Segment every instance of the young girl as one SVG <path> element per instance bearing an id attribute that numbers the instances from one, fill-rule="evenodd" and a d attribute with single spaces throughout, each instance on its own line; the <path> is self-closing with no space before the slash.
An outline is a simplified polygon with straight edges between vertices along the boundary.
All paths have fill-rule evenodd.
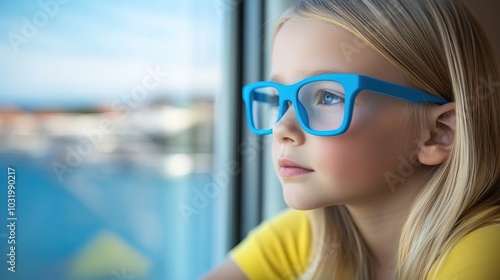
<path id="1" fill-rule="evenodd" d="M 295 210 L 288 210 L 252 231 L 247 238 L 230 253 L 230 259 L 208 275 L 209 279 L 500 279 L 500 75 L 493 52 L 482 30 L 464 5 L 457 0 L 303 0 L 287 12 L 278 25 L 272 48 L 272 81 L 249 84 L 243 90 L 250 129 L 259 134 L 273 133 L 273 158 L 287 204 Z"/>

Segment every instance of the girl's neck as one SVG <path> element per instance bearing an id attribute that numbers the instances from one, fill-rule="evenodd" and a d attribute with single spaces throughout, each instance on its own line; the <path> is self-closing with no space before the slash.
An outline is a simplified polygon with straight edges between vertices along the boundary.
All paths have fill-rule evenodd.
<path id="1" fill-rule="evenodd" d="M 375 267 L 379 275 L 394 275 L 397 250 L 400 236 L 403 224 L 410 208 L 425 182 L 424 176 L 420 176 L 414 174 L 394 189 L 386 192 L 359 203 L 354 203 L 346 205 L 358 230 L 372 255 Z"/>
<path id="2" fill-rule="evenodd" d="M 372 256 L 377 274 L 391 275 L 394 270 L 395 261 L 402 224 L 407 213 L 408 207 L 403 207 L 385 212 L 379 211 L 378 214 L 372 212 L 371 215 L 366 215 L 366 212 L 356 207 L 348 207 L 349 210 L 358 230 L 366 244 Z"/>

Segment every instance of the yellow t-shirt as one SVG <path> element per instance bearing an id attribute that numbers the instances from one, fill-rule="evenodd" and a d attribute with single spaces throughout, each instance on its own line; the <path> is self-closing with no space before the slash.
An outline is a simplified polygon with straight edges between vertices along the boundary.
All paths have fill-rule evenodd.
<path id="1" fill-rule="evenodd" d="M 251 231 L 247 237 L 237 246 L 230 252 L 230 256 L 238 265 L 249 279 L 261 280 L 288 279 L 295 279 L 307 269 L 311 246 L 311 236 L 309 220 L 306 213 L 307 212 L 288 209 L 281 213 L 276 217 L 263 223 Z"/>
<path id="2" fill-rule="evenodd" d="M 312 240 L 310 226 L 306 212 L 288 209 L 284 211 L 275 218 L 266 221 L 250 232 L 248 237 L 244 240 L 230 252 L 230 256 L 243 271 L 248 278 L 254 280 L 295 279 L 306 271 L 308 266 Z M 445 280 L 500 280 L 500 225 L 489 225 L 476 230 L 463 237 L 453 248 L 437 273 L 434 279 Z M 434 275 L 432 270 L 429 275 Z"/>

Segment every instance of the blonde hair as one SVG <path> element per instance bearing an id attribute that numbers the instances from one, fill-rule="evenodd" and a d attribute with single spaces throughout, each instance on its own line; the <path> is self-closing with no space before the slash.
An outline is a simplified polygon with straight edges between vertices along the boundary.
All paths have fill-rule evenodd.
<path id="1" fill-rule="evenodd" d="M 304 0 L 298 3 L 285 14 L 278 25 L 276 31 L 289 19 L 303 17 L 326 21 L 341 27 L 365 42 L 370 47 L 379 52 L 396 70 L 413 83 L 415 87 L 456 102 L 456 130 L 453 149 L 447 161 L 436 167 L 410 210 L 402 230 L 396 262 L 396 279 L 425 279 L 433 266 L 438 267 L 457 241 L 469 232 L 500 219 L 500 189 L 499 185 L 500 169 L 500 96 L 493 83 L 500 80 L 499 70 L 494 53 L 481 27 L 461 1 L 454 0 Z M 337 205 L 311 211 L 311 222 L 314 240 L 311 263 L 303 278 L 326 279 L 370 279 L 374 277 L 374 269 L 369 251 L 345 207 Z M 417 117 L 422 115 L 419 105 L 410 105 L 412 114 Z"/>

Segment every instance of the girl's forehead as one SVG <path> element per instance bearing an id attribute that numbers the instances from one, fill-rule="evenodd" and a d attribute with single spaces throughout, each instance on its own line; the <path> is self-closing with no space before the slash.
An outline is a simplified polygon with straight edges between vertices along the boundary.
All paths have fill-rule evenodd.
<path id="1" fill-rule="evenodd" d="M 353 73 L 365 75 L 401 83 L 404 82 L 395 69 L 377 52 L 368 45 L 350 33 L 338 26 L 325 21 L 299 18 L 301 19 L 292 19 L 284 23 L 278 31 L 273 42 L 272 57 L 272 68 L 271 75 L 273 79 L 281 83 L 293 83 L 306 77 L 327 72 L 334 73 Z"/>

